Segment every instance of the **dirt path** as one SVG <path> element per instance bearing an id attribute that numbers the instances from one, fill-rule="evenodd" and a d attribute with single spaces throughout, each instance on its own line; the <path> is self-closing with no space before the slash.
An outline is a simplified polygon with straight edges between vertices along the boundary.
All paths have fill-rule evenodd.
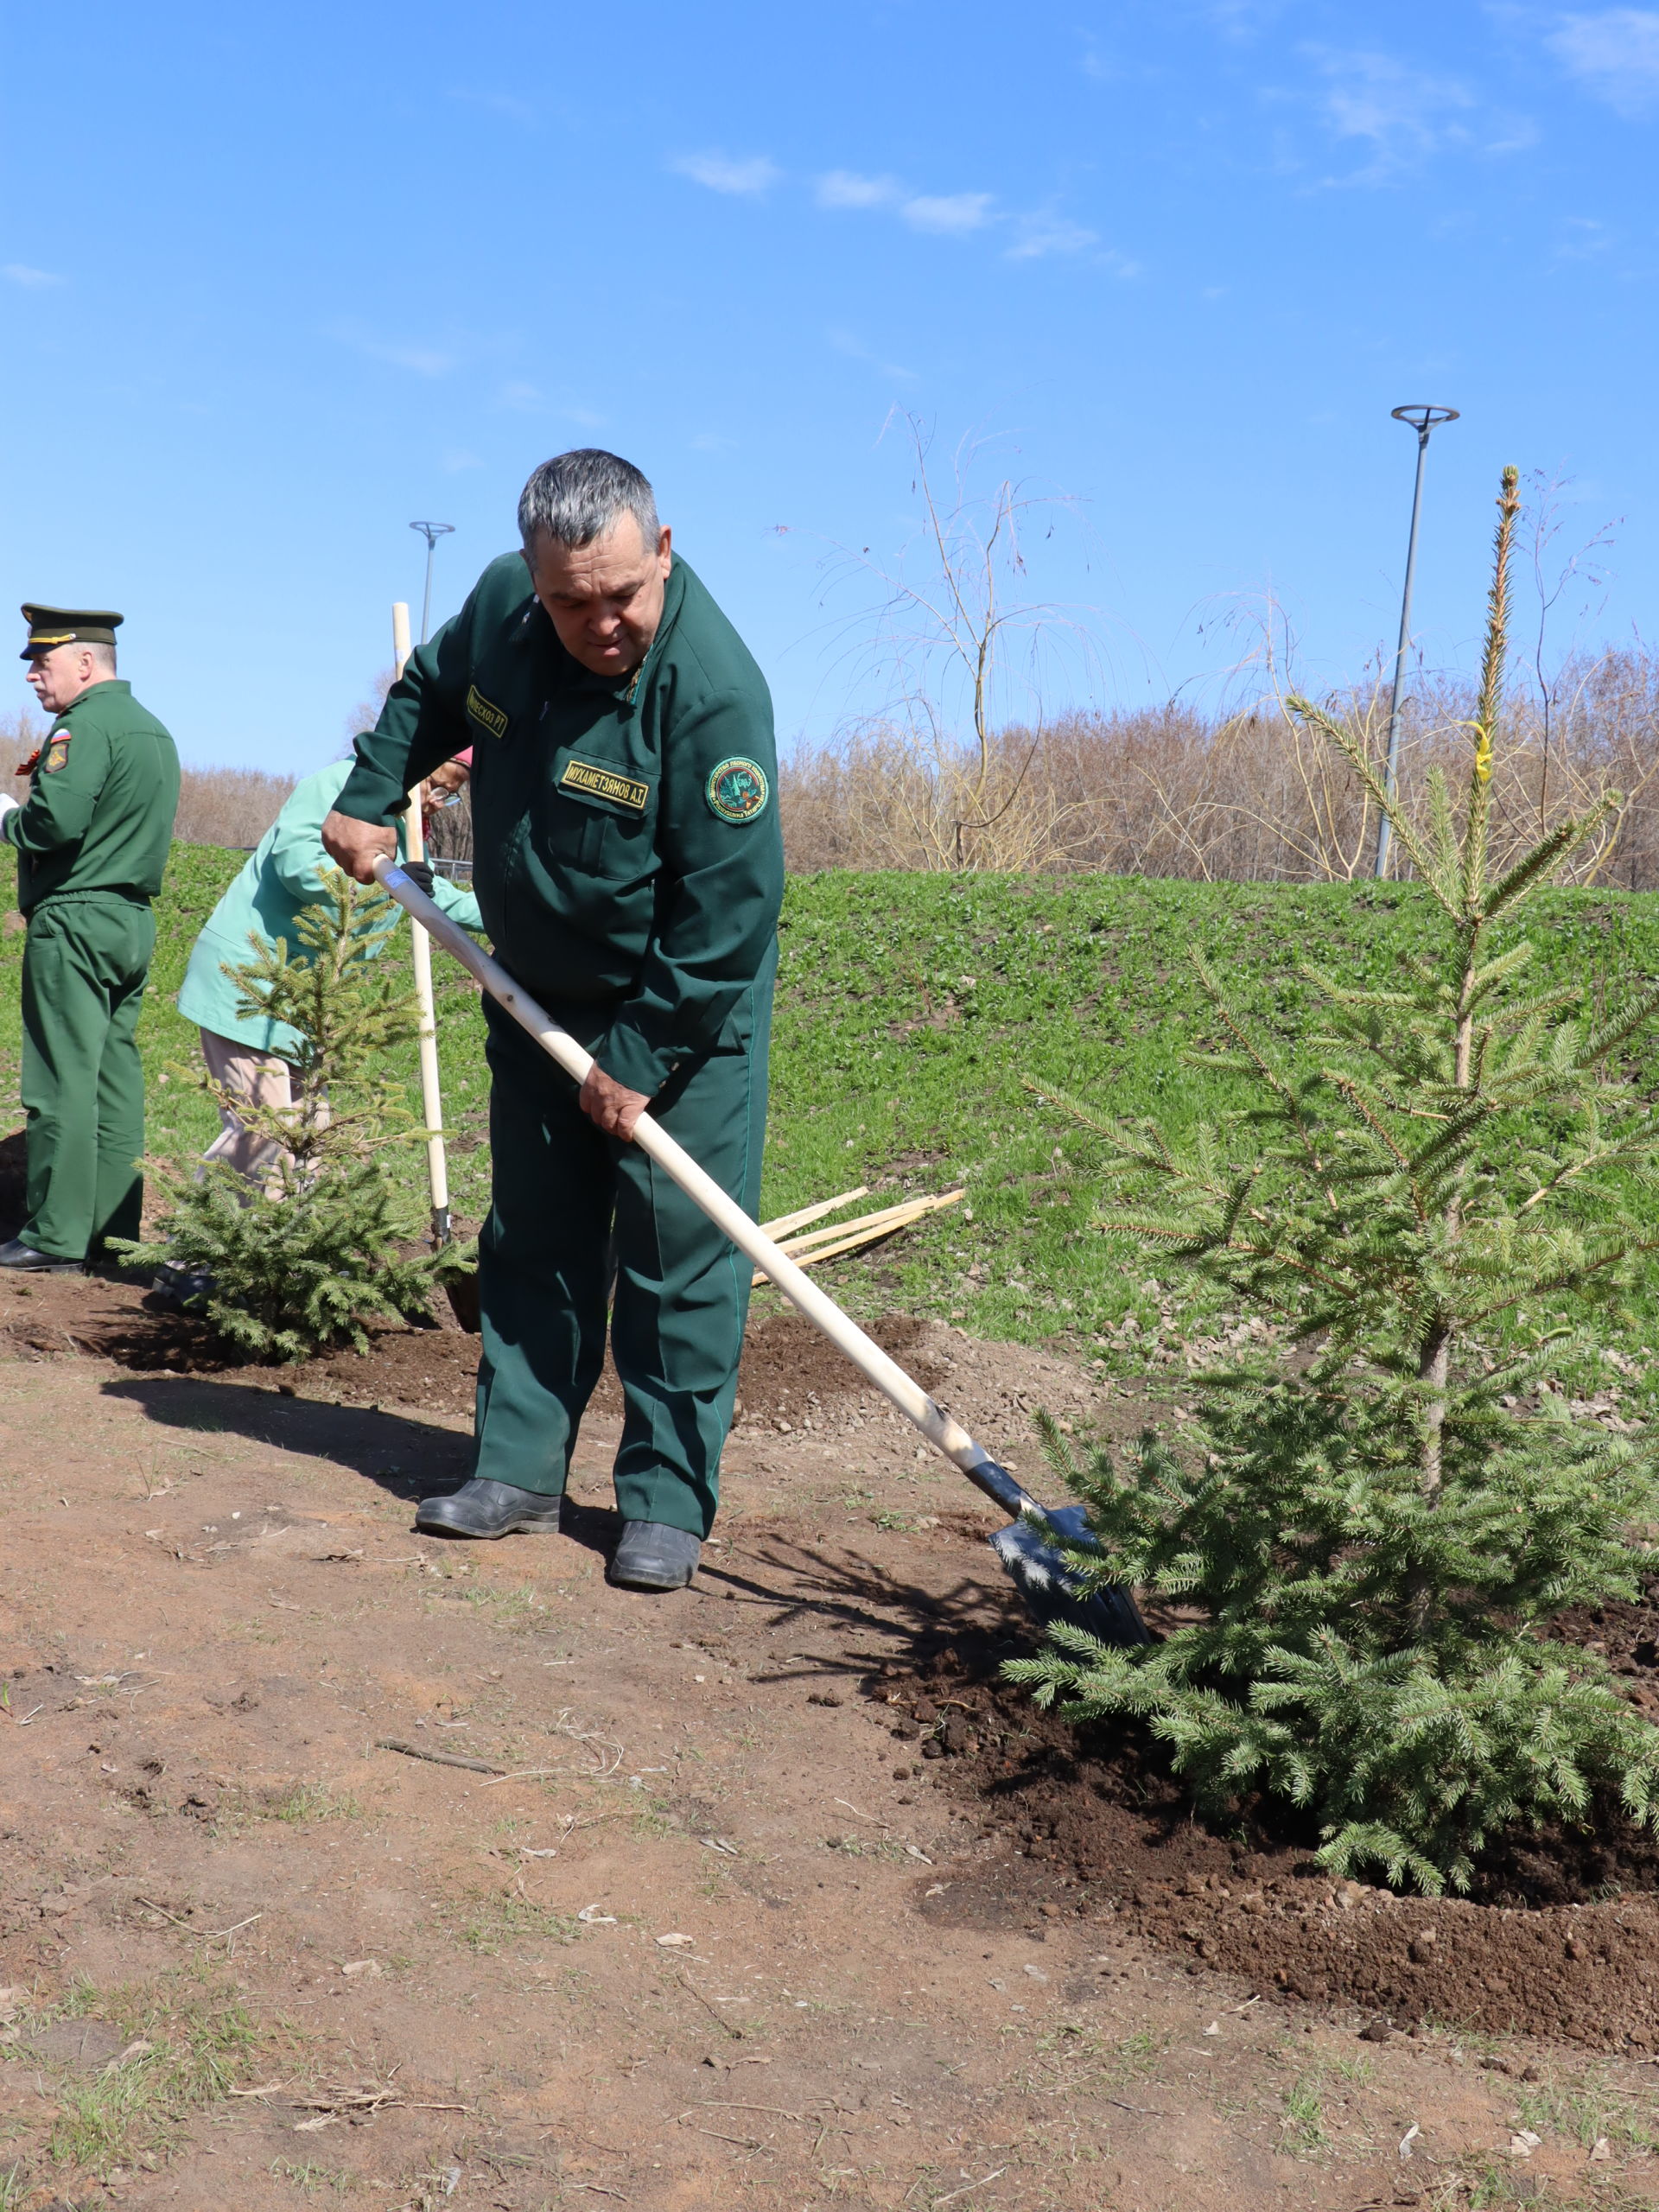
<path id="1" fill-rule="evenodd" d="M 923 1755 L 912 1683 L 947 1674 L 963 1643 L 1026 1637 L 982 1539 L 993 1518 L 894 1421 L 784 1332 L 762 1347 L 730 1459 L 720 1539 L 690 1592 L 651 1601 L 604 1586 L 613 1412 L 589 1424 L 570 1535 L 464 1548 L 411 1535 L 410 1500 L 460 1475 L 465 1427 L 447 1376 L 462 1341 L 409 1348 L 436 1402 L 346 1404 L 347 1369 L 280 1395 L 267 1375 L 173 1375 L 67 1348 L 132 1317 L 126 1294 L 68 1283 L 0 1291 L 0 1427 L 4 1901 L 0 1909 L 0 2206 L 485 2208 L 827 2208 L 1359 2212 L 1363 2206 L 1651 2202 L 1659 2112 L 1651 2066 L 1443 2030 L 1361 2039 L 1365 2013 L 1299 2005 L 1129 1930 L 1100 1885 L 1018 1842 L 961 1761 Z M 1023 1402 L 1081 1417 L 1090 1386 L 1059 1362 L 930 1329 L 905 1351 L 991 1444 L 1036 1474 Z"/>

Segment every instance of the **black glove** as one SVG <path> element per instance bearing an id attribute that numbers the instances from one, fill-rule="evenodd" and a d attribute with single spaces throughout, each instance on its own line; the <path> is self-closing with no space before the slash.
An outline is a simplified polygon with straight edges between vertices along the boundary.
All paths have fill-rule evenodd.
<path id="1" fill-rule="evenodd" d="M 434 877 L 432 867 L 427 861 L 406 860 L 400 863 L 403 874 L 429 899 L 433 896 Z"/>

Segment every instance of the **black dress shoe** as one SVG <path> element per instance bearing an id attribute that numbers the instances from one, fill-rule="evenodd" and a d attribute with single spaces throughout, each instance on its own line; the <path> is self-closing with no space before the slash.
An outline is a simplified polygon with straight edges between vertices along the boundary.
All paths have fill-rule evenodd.
<path id="1" fill-rule="evenodd" d="M 61 1273 L 82 1272 L 84 1262 L 48 1255 L 24 1243 L 21 1239 L 15 1238 L 0 1246 L 0 1267 L 22 1272 Z"/>
<path id="2" fill-rule="evenodd" d="M 416 1528 L 423 1531 L 480 1539 L 496 1539 L 515 1532 L 558 1533 L 563 1495 L 531 1491 L 475 1477 L 453 1494 L 421 1501 L 416 1516 Z"/>
<path id="3" fill-rule="evenodd" d="M 684 1587 L 690 1583 L 700 1560 L 701 1542 L 693 1534 L 669 1525 L 644 1521 L 626 1522 L 607 1570 L 607 1580 L 616 1586 L 649 1592 L 667 1592 Z"/>

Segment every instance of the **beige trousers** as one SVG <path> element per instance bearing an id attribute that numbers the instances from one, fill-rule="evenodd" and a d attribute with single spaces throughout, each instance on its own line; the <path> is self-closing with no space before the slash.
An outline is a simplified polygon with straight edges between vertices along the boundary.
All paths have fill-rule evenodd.
<path id="1" fill-rule="evenodd" d="M 203 1055 L 210 1077 L 227 1092 L 251 1105 L 287 1113 L 294 1107 L 291 1064 L 278 1055 L 259 1051 L 204 1028 L 200 1031 Z M 262 1184 L 268 1196 L 278 1194 L 282 1179 L 274 1171 L 283 1155 L 277 1146 L 248 1128 L 231 1109 L 221 1104 L 221 1132 L 203 1154 L 204 1161 L 226 1163 L 251 1183 Z"/>

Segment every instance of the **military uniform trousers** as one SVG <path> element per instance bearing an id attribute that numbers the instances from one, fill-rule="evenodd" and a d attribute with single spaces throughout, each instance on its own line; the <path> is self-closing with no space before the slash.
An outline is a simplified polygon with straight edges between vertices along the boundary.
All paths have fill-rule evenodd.
<path id="1" fill-rule="evenodd" d="M 155 917 L 148 902 L 107 891 L 49 896 L 29 916 L 22 977 L 22 1047 L 20 1088 L 26 1116 L 27 1179 L 22 1242 L 53 1257 L 80 1261 L 106 1236 L 138 1237 L 143 1188 L 139 1161 L 144 1147 L 144 1080 L 135 1034 L 156 938 Z"/>
<path id="2" fill-rule="evenodd" d="M 705 1537 L 715 1516 L 721 1452 L 731 1420 L 752 1265 L 641 1150 L 602 1134 L 577 1106 L 577 1085 L 493 1003 L 487 1001 L 493 1203 L 479 1242 L 482 1348 L 477 1390 L 474 1475 L 550 1495 L 563 1491 L 581 1418 L 602 1370 L 613 1268 L 612 1350 L 625 1398 L 624 1429 L 613 1470 L 617 1503 L 624 1519 L 657 1521 Z M 683 1063 L 652 1104 L 652 1114 L 751 1215 L 758 1204 L 765 1122 L 772 977 L 755 984 L 735 1023 L 748 1041 Z M 591 1046 L 593 1009 L 549 1009 Z"/>

